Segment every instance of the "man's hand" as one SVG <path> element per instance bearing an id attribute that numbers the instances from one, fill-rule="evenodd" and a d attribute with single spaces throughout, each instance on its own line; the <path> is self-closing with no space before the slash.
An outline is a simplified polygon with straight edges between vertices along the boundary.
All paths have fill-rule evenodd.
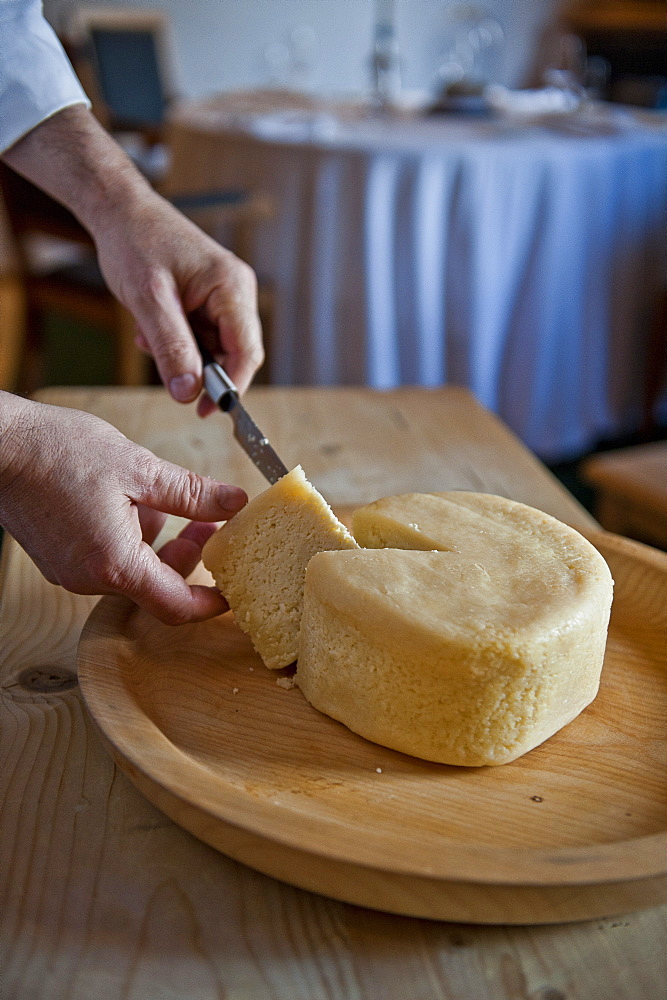
<path id="1" fill-rule="evenodd" d="M 257 306 L 257 287 L 255 275 L 249 266 L 206 235 L 167 202 L 149 190 L 140 205 L 127 208 L 99 225 L 95 234 L 99 261 L 109 288 L 133 313 L 140 331 L 139 345 L 154 356 L 162 381 L 176 400 L 186 402 L 194 400 L 201 391 L 201 357 L 195 344 L 188 316 L 195 318 L 200 331 L 204 327 L 208 346 L 242 393 L 246 390 L 264 358 Z"/>
<path id="2" fill-rule="evenodd" d="M 87 413 L 33 402 L 1 393 L 0 522 L 25 549 L 48 580 L 79 594 L 123 594 L 166 623 L 175 624 L 206 619 L 227 610 L 224 600 L 214 588 L 188 585 L 180 571 L 189 572 L 198 561 L 200 549 L 219 521 L 229 519 L 248 499 L 241 489 L 200 476 L 162 460 L 131 441 L 107 423 Z M 160 559 L 150 546 L 168 514 L 182 515 L 194 522 L 164 548 Z"/>
<path id="3" fill-rule="evenodd" d="M 134 315 L 139 329 L 138 344 L 152 353 L 162 379 L 173 397 L 181 402 L 194 401 L 202 390 L 202 363 L 187 319 L 192 313 L 207 329 L 207 346 L 243 393 L 264 359 L 255 274 L 249 266 L 215 242 L 155 192 L 120 148 L 83 104 L 66 108 L 40 124 L 3 155 L 9 164 L 71 210 L 95 239 L 99 261 L 109 288 Z M 213 408 L 204 397 L 198 411 L 203 415 Z"/>

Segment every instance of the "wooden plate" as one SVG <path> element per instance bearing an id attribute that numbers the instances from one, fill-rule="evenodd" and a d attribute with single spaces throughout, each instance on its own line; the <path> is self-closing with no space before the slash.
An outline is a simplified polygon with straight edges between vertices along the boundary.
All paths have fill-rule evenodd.
<path id="1" fill-rule="evenodd" d="M 601 532 L 592 538 L 608 561 L 615 579 L 614 606 L 600 694 L 576 721 L 518 761 L 496 768 L 465 769 L 427 763 L 370 743 L 308 706 L 299 690 L 278 685 L 279 674 L 267 671 L 229 615 L 201 624 L 170 629 L 122 599 L 103 598 L 84 628 L 79 655 L 79 676 L 85 700 L 117 763 L 154 804 L 201 839 L 255 869 L 295 885 L 356 904 L 403 914 L 479 923 L 550 923 L 611 915 L 667 902 L 667 554 Z"/>

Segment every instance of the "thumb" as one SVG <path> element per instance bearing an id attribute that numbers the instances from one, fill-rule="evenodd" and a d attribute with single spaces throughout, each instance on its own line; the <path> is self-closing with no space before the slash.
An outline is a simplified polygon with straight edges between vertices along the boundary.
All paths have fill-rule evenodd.
<path id="1" fill-rule="evenodd" d="M 158 458 L 149 452 L 148 468 L 144 467 L 142 476 L 131 491 L 131 499 L 165 513 L 184 517 L 192 521 L 219 521 L 228 519 L 245 505 L 248 499 L 245 491 L 238 487 L 219 482 Z"/>

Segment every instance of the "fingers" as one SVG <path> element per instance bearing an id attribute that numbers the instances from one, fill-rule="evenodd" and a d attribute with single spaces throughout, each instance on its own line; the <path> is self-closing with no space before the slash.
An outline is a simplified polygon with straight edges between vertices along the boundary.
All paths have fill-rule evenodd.
<path id="1" fill-rule="evenodd" d="M 200 562 L 202 546 L 218 526 L 211 523 L 189 523 L 178 536 L 165 544 L 157 554 L 145 541 L 140 541 L 119 560 L 116 552 L 116 558 L 106 559 L 101 553 L 92 572 L 91 586 L 79 592 L 121 594 L 166 624 L 175 625 L 204 620 L 224 613 L 228 608 L 226 601 L 215 588 L 188 584 L 186 578 Z"/>
<path id="2" fill-rule="evenodd" d="M 215 588 L 196 586 L 189 586 L 187 596 L 183 590 L 164 605 L 161 594 L 159 598 L 158 617 L 169 624 L 175 624 L 179 621 L 199 621 L 224 613 L 228 608 L 228 604 Z M 185 579 L 200 563 L 202 546 L 217 529 L 218 525 L 214 523 L 191 522 L 174 538 L 161 547 L 157 554 L 161 562 Z"/>
<path id="3" fill-rule="evenodd" d="M 207 299 L 205 309 L 206 316 L 217 332 L 218 345 L 211 348 L 241 393 L 246 391 L 265 357 L 257 301 L 257 283 L 254 271 L 247 264 L 234 257 L 234 263 L 225 281 L 221 281 L 213 287 Z"/>
<path id="4" fill-rule="evenodd" d="M 228 519 L 247 503 L 247 494 L 239 487 L 219 482 L 158 458 L 146 450 L 142 454 L 143 461 L 137 462 L 134 470 L 134 482 L 130 499 L 137 503 L 165 513 L 184 517 L 191 521 L 216 522 Z"/>
<path id="5" fill-rule="evenodd" d="M 200 560 L 202 547 L 211 535 L 216 531 L 218 526 L 216 523 L 191 522 L 182 529 L 177 537 L 164 544 L 157 553 L 161 561 L 165 563 L 185 578 L 194 571 Z"/>
<path id="6" fill-rule="evenodd" d="M 212 352 L 224 367 L 241 392 L 245 391 L 264 359 L 261 328 L 257 305 L 257 284 L 254 272 L 249 266 L 221 247 L 216 247 L 213 253 L 209 251 L 200 269 L 190 281 L 188 289 L 180 290 L 178 275 L 165 268 L 152 270 L 132 308 L 139 326 L 137 342 L 141 348 L 149 346 L 162 381 L 175 400 L 185 403 L 195 401 L 202 388 L 202 361 L 186 313 L 202 317 L 213 332 Z"/>
<path id="7" fill-rule="evenodd" d="M 114 254 L 108 240 L 102 245 L 103 269 L 108 282 L 135 317 L 139 330 L 136 341 L 138 347 L 152 354 L 162 381 L 175 400 L 186 403 L 194 401 L 202 389 L 202 362 L 188 319 L 193 314 L 201 314 L 214 334 L 209 347 L 216 358 L 225 368 L 242 393 L 246 390 L 264 358 L 257 298 L 257 282 L 253 269 L 228 250 L 218 244 L 160 199 L 153 204 L 153 213 L 144 220 L 140 231 L 133 231 L 134 217 L 130 218 L 128 233 L 113 234 L 120 246 Z M 119 269 L 119 260 L 124 262 L 124 271 Z"/>
<path id="8" fill-rule="evenodd" d="M 151 351 L 149 343 L 141 332 L 138 332 L 135 337 L 134 340 L 136 346 L 142 353 L 146 354 L 151 355 Z"/>
<path id="9" fill-rule="evenodd" d="M 143 542 L 137 554 L 136 571 L 127 577 L 122 592 L 139 606 L 166 624 L 176 625 L 205 620 L 223 613 L 228 609 L 228 605 L 216 589 L 197 585 L 190 587 L 179 571 L 158 555 Z M 167 558 L 185 568 L 192 563 L 196 549 L 198 553 L 192 569 L 199 559 L 201 548 L 196 542 L 187 538 L 175 539 L 165 547 Z"/>
<path id="10" fill-rule="evenodd" d="M 155 541 L 166 521 L 166 514 L 162 512 L 140 504 L 137 507 L 137 513 L 141 530 L 141 538 L 150 545 Z"/>
<path id="11" fill-rule="evenodd" d="M 200 562 L 202 546 L 216 529 L 216 523 L 189 523 L 177 537 L 166 543 L 157 554 L 138 534 L 132 546 L 120 550 L 114 544 L 90 554 L 81 566 L 76 567 L 71 575 L 60 573 L 52 580 L 77 593 L 118 594 L 126 597 L 166 624 L 175 625 L 204 620 L 221 614 L 228 610 L 227 602 L 215 588 L 188 584 L 186 579 Z"/>
<path id="12" fill-rule="evenodd" d="M 199 417 L 205 417 L 216 410 L 217 406 L 215 405 L 207 394 L 202 394 L 197 403 L 196 411 Z"/>
<path id="13" fill-rule="evenodd" d="M 202 389 L 202 362 L 188 322 L 185 316 L 178 292 L 171 276 L 165 272 L 155 275 L 152 285 L 135 308 L 135 315 L 140 328 L 138 339 L 139 344 L 148 346 L 153 357 L 161 379 L 172 397 L 178 402 L 187 403 L 195 400 Z"/>

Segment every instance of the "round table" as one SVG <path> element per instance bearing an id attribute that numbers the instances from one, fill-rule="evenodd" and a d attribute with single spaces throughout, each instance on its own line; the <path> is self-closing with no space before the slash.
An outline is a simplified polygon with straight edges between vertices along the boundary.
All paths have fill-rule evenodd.
<path id="1" fill-rule="evenodd" d="M 277 109 L 250 107 L 225 96 L 181 106 L 172 123 L 172 184 L 182 190 L 237 185 L 269 194 L 277 206 L 276 217 L 257 241 L 255 266 L 274 283 L 275 311 L 270 354 L 270 379 L 277 384 L 363 384 L 375 386 L 464 384 L 543 458 L 554 461 L 587 450 L 599 440 L 635 429 L 642 419 L 648 334 L 656 301 L 667 283 L 667 119 L 612 106 L 531 121 L 405 115 L 385 119 L 317 105 Z"/>

